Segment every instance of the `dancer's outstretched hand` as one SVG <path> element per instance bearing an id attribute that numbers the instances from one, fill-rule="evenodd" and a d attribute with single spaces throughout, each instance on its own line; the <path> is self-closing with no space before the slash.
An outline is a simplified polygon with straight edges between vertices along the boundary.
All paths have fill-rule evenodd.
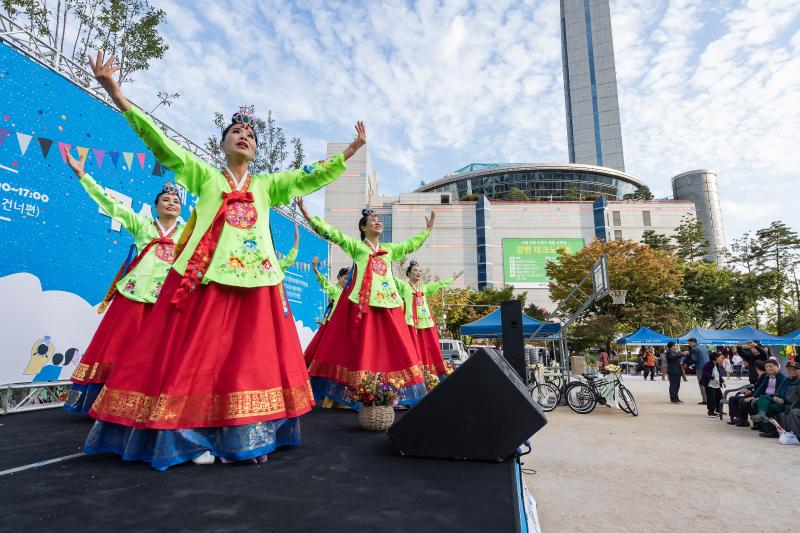
<path id="1" fill-rule="evenodd" d="M 105 90 L 110 94 L 119 86 L 113 77 L 113 74 L 121 69 L 114 65 L 114 56 L 112 55 L 106 60 L 103 50 L 98 50 L 97 55 L 94 62 L 90 55 L 88 59 L 90 66 L 96 79 Z"/>
<path id="2" fill-rule="evenodd" d="M 305 208 L 304 205 L 302 197 L 296 197 L 295 199 L 295 203 L 298 207 L 302 215 L 307 221 L 311 221 L 311 217 Z"/>
<path id="3" fill-rule="evenodd" d="M 430 218 L 426 217 L 426 226 L 428 231 L 431 231 L 433 227 L 435 220 L 435 211 L 431 211 L 431 213 Z"/>
<path id="4" fill-rule="evenodd" d="M 318 256 L 314 256 L 312 259 L 311 266 L 312 264 L 312 269 L 316 274 L 317 270 L 318 260 Z"/>
<path id="5" fill-rule="evenodd" d="M 294 248 L 298 248 L 300 237 L 299 225 L 295 222 L 295 235 Z"/>
<path id="6" fill-rule="evenodd" d="M 70 167 L 79 179 L 83 177 L 86 174 L 85 169 L 85 163 L 88 153 L 88 151 L 81 156 L 80 160 L 74 159 L 71 154 L 68 150 L 66 153 L 67 161 Z"/>
<path id="7" fill-rule="evenodd" d="M 365 145 L 367 141 L 365 125 L 362 121 L 358 121 L 355 126 L 356 133 L 356 137 L 344 151 L 343 154 L 345 160 L 347 160 L 358 151 L 361 147 Z"/>

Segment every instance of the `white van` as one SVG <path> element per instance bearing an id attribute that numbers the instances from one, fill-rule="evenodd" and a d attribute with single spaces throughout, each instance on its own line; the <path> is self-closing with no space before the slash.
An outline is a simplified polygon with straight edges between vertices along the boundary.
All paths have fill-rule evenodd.
<path id="1" fill-rule="evenodd" d="M 443 359 L 456 367 L 465 362 L 468 357 L 467 351 L 464 345 L 460 340 L 450 339 L 440 339 L 440 347 Z"/>

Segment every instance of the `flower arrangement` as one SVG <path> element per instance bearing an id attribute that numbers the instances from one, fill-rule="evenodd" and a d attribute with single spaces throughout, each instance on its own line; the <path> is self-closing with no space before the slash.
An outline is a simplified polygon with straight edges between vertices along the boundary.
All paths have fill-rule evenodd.
<path id="1" fill-rule="evenodd" d="M 618 374 L 621 372 L 621 368 L 619 365 L 613 364 L 609 364 L 603 369 L 603 373 L 608 374 Z"/>
<path id="2" fill-rule="evenodd" d="M 438 385 L 439 385 L 440 381 L 437 375 L 430 372 L 426 370 L 423 370 L 424 380 L 425 386 L 427 391 L 430 391 Z"/>
<path id="3" fill-rule="evenodd" d="M 454 365 L 453 364 L 449 362 L 445 362 L 446 374 L 449 375 L 453 373 L 455 369 Z"/>
<path id="4" fill-rule="evenodd" d="M 360 383 L 351 394 L 352 400 L 367 406 L 392 406 L 396 405 L 399 399 L 399 391 L 404 384 L 403 380 L 389 379 L 387 374 L 366 372 Z"/>

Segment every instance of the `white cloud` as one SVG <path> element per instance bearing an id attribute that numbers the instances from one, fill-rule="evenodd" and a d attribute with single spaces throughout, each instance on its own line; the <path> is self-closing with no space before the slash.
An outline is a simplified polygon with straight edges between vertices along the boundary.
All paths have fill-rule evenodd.
<path id="1" fill-rule="evenodd" d="M 163 3 L 169 22 L 165 29 L 171 47 L 163 61 L 139 76 L 131 91 L 135 100 L 154 105 L 157 90 L 179 91 L 183 97 L 172 107 L 159 109 L 160 116 L 200 143 L 212 132 L 211 117 L 214 110 L 228 112 L 247 102 L 272 111 L 289 134 L 314 140 L 306 144 L 307 160 L 324 157 L 322 140 L 348 139 L 355 119 L 367 121 L 372 159 L 384 193 L 415 189 L 420 179 L 431 180 L 472 161 L 563 161 L 567 158 L 558 1 L 488 2 L 328 2 L 305 0 L 266 3 L 206 2 L 195 5 L 170 0 Z M 746 1 L 719 4 L 685 0 L 614 0 L 612 10 L 626 166 L 661 195 L 671 194 L 669 177 L 697 167 L 718 170 L 724 206 L 742 197 L 776 206 L 762 218 L 748 221 L 725 212 L 729 239 L 752 225 L 761 227 L 778 217 L 797 228 L 798 221 L 787 194 L 800 162 L 800 151 L 795 148 L 800 128 L 800 0 Z"/>
<path id="2" fill-rule="evenodd" d="M 312 340 L 315 332 L 310 328 L 304 325 L 302 320 L 296 320 L 295 323 L 296 328 L 302 349 L 304 350 Z"/>

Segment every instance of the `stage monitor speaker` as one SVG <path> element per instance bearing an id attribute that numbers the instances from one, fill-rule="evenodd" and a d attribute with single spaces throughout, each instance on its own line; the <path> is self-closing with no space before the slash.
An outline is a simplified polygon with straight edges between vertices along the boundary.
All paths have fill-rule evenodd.
<path id="1" fill-rule="evenodd" d="M 503 461 L 514 453 L 516 449 L 547 423 L 545 416 L 511 366 L 494 349 L 480 349 L 398 420 L 387 432 L 391 442 L 402 455 L 407 456 L 486 461 Z"/>
<path id="2" fill-rule="evenodd" d="M 501 315 L 503 350 L 503 357 L 510 363 L 524 383 L 527 383 L 527 371 L 525 359 L 521 302 L 518 300 L 509 300 L 501 302 Z"/>

